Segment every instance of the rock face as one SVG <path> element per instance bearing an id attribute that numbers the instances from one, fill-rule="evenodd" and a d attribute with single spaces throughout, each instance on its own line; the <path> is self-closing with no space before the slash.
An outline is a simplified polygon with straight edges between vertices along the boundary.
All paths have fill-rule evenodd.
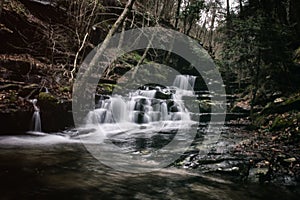
<path id="1" fill-rule="evenodd" d="M 17 134 L 22 134 L 30 129 L 31 117 L 32 119 L 32 113 L 27 111 L 16 111 L 18 112 L 10 113 L 0 113 L 1 128 L 0 129 L 0 135 Z"/>
<path id="2" fill-rule="evenodd" d="M 73 117 L 71 110 L 71 103 L 70 101 L 55 103 L 57 104 L 52 104 L 46 101 L 42 101 L 37 104 L 40 109 L 41 120 L 42 126 L 42 132 L 55 132 L 60 130 L 64 130 L 67 128 L 74 127 Z M 23 108 L 18 110 L 6 112 L 0 112 L 0 118 L 1 124 L 0 135 L 23 134 L 28 131 L 29 131 L 32 123 L 32 118 L 34 111 L 33 107 L 28 102 Z"/>
<path id="3" fill-rule="evenodd" d="M 65 13 L 59 11 L 48 3 L 42 3 L 47 1 L 19 1 L 13 0 L 5 3 L 1 14 L 0 33 L 0 123 L 1 123 L 0 134 L 22 134 L 30 129 L 31 122 L 34 111 L 33 107 L 29 100 L 35 99 L 39 99 L 38 104 L 40 111 L 42 122 L 42 130 L 46 132 L 57 131 L 73 125 L 70 100 L 71 98 L 71 90 L 66 90 L 66 88 L 71 88 L 68 78 L 64 73 L 67 71 L 59 64 L 66 62 L 58 59 L 67 57 L 66 55 L 62 56 L 61 53 L 50 53 L 48 48 L 50 43 L 47 28 L 66 23 Z M 68 40 L 66 31 L 61 32 L 66 34 L 61 36 Z"/>

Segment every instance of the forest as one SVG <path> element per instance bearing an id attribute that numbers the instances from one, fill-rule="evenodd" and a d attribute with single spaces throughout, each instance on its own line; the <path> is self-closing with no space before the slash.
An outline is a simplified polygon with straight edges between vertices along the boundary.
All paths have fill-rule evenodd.
<path id="1" fill-rule="evenodd" d="M 74 190 L 74 198 L 85 199 L 101 197 L 105 199 L 129 198 L 134 199 L 164 199 L 164 192 L 168 198 L 183 199 L 192 199 L 196 197 L 206 199 L 238 199 L 242 195 L 248 195 L 247 199 L 296 199 L 299 194 L 300 166 L 300 0 L 82 0 L 0 0 L 0 166 L 0 179 L 12 178 L 8 181 L 0 181 L 4 199 L 23 197 L 27 199 L 64 197 Z M 194 140 L 190 147 L 167 166 L 165 170 L 184 170 L 179 172 L 164 172 L 141 176 L 116 172 L 94 163 L 89 155 L 74 141 L 89 139 L 87 143 L 96 139 L 90 136 L 101 129 L 78 126 L 74 116 L 85 108 L 85 124 L 95 124 L 95 120 L 112 141 L 130 155 L 154 155 L 153 151 L 167 144 L 174 138 L 174 122 L 183 121 L 188 127 L 183 130 L 190 133 L 195 130 Z M 101 75 L 89 71 L 90 82 L 97 78 L 97 86 L 91 88 L 77 81 L 83 79 L 86 65 L 101 65 Z M 121 51 L 146 41 L 145 48 L 128 51 L 109 63 L 108 61 L 114 52 L 109 49 L 115 35 L 119 37 L 115 48 Z M 200 63 L 215 66 L 217 70 L 199 71 L 183 54 L 191 56 L 191 60 L 206 59 Z M 86 105 L 77 106 L 81 96 L 93 96 L 95 111 L 88 110 Z M 210 136 L 217 133 L 214 128 L 222 131 L 210 149 L 202 153 L 202 148 Z M 179 73 L 169 85 L 164 85 L 173 70 Z M 160 35 L 147 35 L 147 30 L 166 30 Z M 119 158 L 112 154 L 104 163 L 114 163 Z M 38 184 L 42 187 L 32 194 L 28 192 Z M 25 181 L 17 182 L 24 177 L 33 178 L 33 183 Z M 21 197 L 11 191 L 20 186 Z M 137 190 L 127 189 L 127 183 L 137 186 Z M 220 73 L 222 80 L 214 80 L 216 71 Z M 115 96 L 118 92 L 127 94 L 126 98 Z M 74 172 L 83 174 L 88 180 L 76 176 Z M 115 129 L 114 124 L 124 128 L 119 132 Z M 105 62 L 94 60 L 97 56 L 104 58 Z M 66 181 L 62 175 L 66 172 L 69 176 Z M 155 43 L 165 48 L 159 49 L 155 47 Z M 202 49 L 204 53 L 198 53 L 196 47 Z M 128 32 L 134 40 L 128 41 Z M 63 186 L 53 186 L 51 181 Z M 171 68 L 162 69 L 158 66 L 167 66 Z M 126 81 L 133 85 L 121 85 Z M 178 40 L 177 35 L 187 39 Z M 42 173 L 47 174 L 47 178 L 42 178 Z M 181 45 L 184 52 L 179 55 Z M 121 190 L 112 194 L 119 186 Z M 210 91 L 216 85 L 217 91 Z M 86 164 L 86 169 L 78 169 Z"/>

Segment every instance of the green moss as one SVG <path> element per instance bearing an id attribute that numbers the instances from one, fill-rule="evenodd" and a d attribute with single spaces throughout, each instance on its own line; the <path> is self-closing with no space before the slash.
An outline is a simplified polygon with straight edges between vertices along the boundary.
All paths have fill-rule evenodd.
<path id="1" fill-rule="evenodd" d="M 288 99 L 283 103 L 286 105 L 288 105 L 294 103 L 298 101 L 300 101 L 300 96 L 297 95 L 297 96 L 292 97 Z"/>
<path id="2" fill-rule="evenodd" d="M 102 83 L 98 85 L 98 87 L 103 88 L 101 89 L 109 93 L 113 92 L 113 91 L 115 87 L 115 85 L 113 84 Z"/>
<path id="3" fill-rule="evenodd" d="M 265 124 L 266 119 L 265 121 L 266 117 L 267 116 L 261 115 L 257 115 L 256 117 L 255 115 L 254 125 L 258 127 L 263 126 L 261 125 Z"/>
<path id="4" fill-rule="evenodd" d="M 17 101 L 18 99 L 17 94 L 15 92 L 11 92 L 10 95 L 10 102 L 12 102 L 12 103 Z"/>
<path id="5" fill-rule="evenodd" d="M 26 8 L 21 2 L 20 4 L 17 0 L 16 2 L 12 1 L 13 2 L 6 3 L 6 5 L 4 5 L 8 8 L 9 6 L 9 9 L 15 12 L 20 15 L 26 16 L 30 15 L 30 13 L 28 9 L 26 9 Z"/>
<path id="6" fill-rule="evenodd" d="M 59 91 L 62 92 L 70 92 L 71 90 L 69 86 L 67 86 L 59 88 Z"/>
<path id="7" fill-rule="evenodd" d="M 272 124 L 271 129 L 272 130 L 279 130 L 284 129 L 293 125 L 293 121 L 288 119 L 282 118 L 282 116 L 278 116 L 278 118 L 277 116 Z"/>
<path id="8" fill-rule="evenodd" d="M 42 102 L 49 102 L 56 103 L 57 101 L 57 100 L 54 96 L 49 93 L 41 92 L 38 97 L 38 100 Z"/>
<path id="9" fill-rule="evenodd" d="M 140 54 L 136 53 L 132 53 L 132 59 L 136 60 L 137 61 L 141 60 L 142 56 Z"/>

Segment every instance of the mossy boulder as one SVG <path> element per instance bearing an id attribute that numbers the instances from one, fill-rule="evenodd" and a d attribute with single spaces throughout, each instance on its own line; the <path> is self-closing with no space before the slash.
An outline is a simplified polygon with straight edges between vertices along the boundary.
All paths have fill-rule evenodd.
<path id="1" fill-rule="evenodd" d="M 261 114 L 266 115 L 264 114 L 282 113 L 287 112 L 293 110 L 300 110 L 300 94 L 297 94 L 284 100 L 279 103 L 274 102 L 267 104 L 263 110 L 262 110 Z"/>
<path id="2" fill-rule="evenodd" d="M 293 125 L 293 121 L 290 121 L 289 118 L 285 118 L 280 115 L 278 116 L 277 116 L 272 124 L 271 129 L 272 131 L 284 129 Z"/>
<path id="3" fill-rule="evenodd" d="M 43 111 L 52 111 L 56 110 L 58 103 L 58 102 L 57 98 L 52 95 L 52 94 L 44 92 L 40 92 L 42 93 L 39 93 L 38 98 L 38 105 L 41 109 Z"/>
<path id="4" fill-rule="evenodd" d="M 41 92 L 38 97 L 38 100 L 43 102 L 56 103 L 57 103 L 57 100 L 52 94 L 44 92 Z"/>

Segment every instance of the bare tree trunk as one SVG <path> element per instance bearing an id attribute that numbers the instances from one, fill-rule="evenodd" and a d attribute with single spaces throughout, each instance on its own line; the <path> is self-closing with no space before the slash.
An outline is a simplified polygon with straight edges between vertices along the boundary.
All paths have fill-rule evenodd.
<path id="1" fill-rule="evenodd" d="M 292 24 L 290 23 L 291 21 L 291 1 L 289 0 L 287 0 L 286 5 L 286 16 L 287 20 L 286 18 L 288 25 Z"/>
<path id="2" fill-rule="evenodd" d="M 188 7 L 190 6 L 190 1 L 187 1 L 185 7 L 186 5 L 185 11 L 183 23 L 183 32 L 185 35 L 187 31 L 187 27 L 186 27 L 188 22 L 188 18 L 189 18 L 187 11 L 188 11 Z"/>
<path id="3" fill-rule="evenodd" d="M 243 7 L 242 0 L 239 0 L 240 14 L 243 14 Z"/>
<path id="4" fill-rule="evenodd" d="M 162 8 L 159 15 L 160 18 L 165 18 L 166 14 L 165 12 L 167 4 L 167 1 L 169 0 L 164 0 Z"/>
<path id="5" fill-rule="evenodd" d="M 155 5 L 155 15 L 157 19 L 159 16 L 159 0 L 156 0 Z"/>
<path id="6" fill-rule="evenodd" d="M 226 5 L 227 17 L 227 21 L 230 17 L 230 1 L 229 0 L 225 1 L 227 2 L 226 4 L 227 6 Z"/>
<path id="7" fill-rule="evenodd" d="M 215 23 L 216 15 L 216 9 L 214 6 L 212 13 L 212 19 L 210 28 L 209 43 L 209 50 L 208 48 L 209 53 L 213 53 L 213 46 L 212 48 L 213 36 Z"/>
<path id="8" fill-rule="evenodd" d="M 192 30 L 194 23 L 194 17 L 191 17 L 189 21 L 189 27 L 186 32 L 186 35 L 190 36 L 189 35 L 191 30 Z"/>
<path id="9" fill-rule="evenodd" d="M 176 3 L 178 3 L 176 12 L 176 16 L 175 25 L 174 24 L 176 30 L 177 29 L 178 29 L 179 20 L 180 14 L 180 10 L 182 2 L 182 0 L 178 0 L 178 2 Z"/>
<path id="10" fill-rule="evenodd" d="M 203 34 L 205 31 L 206 29 L 207 19 L 206 17 L 203 23 L 199 34 L 199 38 L 203 36 Z"/>
<path id="11" fill-rule="evenodd" d="M 132 8 L 135 2 L 135 0 L 128 0 L 128 1 L 122 13 L 112 27 L 109 31 L 101 46 L 97 51 L 95 55 L 90 64 L 91 66 L 95 66 L 96 63 L 98 59 L 103 53 L 107 47 L 111 39 L 118 29 L 122 23 L 125 19 Z"/>
<path id="12" fill-rule="evenodd" d="M 4 4 L 4 0 L 0 0 L 0 16 L 1 16 L 3 9 Z"/>
<path id="13" fill-rule="evenodd" d="M 260 72 L 261 56 L 261 51 L 259 50 L 257 55 L 258 59 L 255 63 L 255 68 L 253 74 L 254 75 L 252 85 L 252 95 L 250 113 L 250 117 L 253 123 L 254 119 L 254 108 L 257 96 L 257 94 L 259 87 L 259 80 Z"/>

